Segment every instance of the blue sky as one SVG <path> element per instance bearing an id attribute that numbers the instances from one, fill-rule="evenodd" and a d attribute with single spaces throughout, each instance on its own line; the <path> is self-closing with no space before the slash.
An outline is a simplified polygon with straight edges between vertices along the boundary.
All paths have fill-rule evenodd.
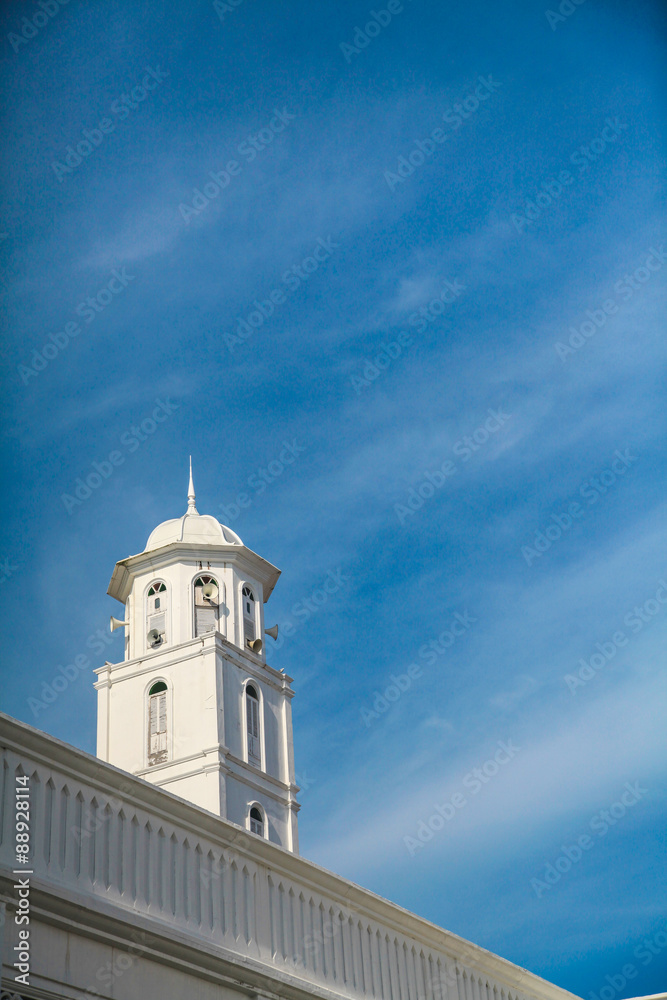
<path id="1" fill-rule="evenodd" d="M 411 0 L 363 38 L 359 33 L 386 4 L 243 1 L 236 5 L 107 2 L 65 5 L 28 39 L 15 39 L 35 3 L 7 3 L 2 14 L 6 172 L 0 244 L 4 314 L 3 676 L 3 710 L 94 753 L 95 705 L 92 674 L 81 677 L 37 718 L 28 703 L 120 608 L 105 593 L 115 561 L 142 549 L 154 525 L 185 510 L 188 455 L 192 452 L 199 511 L 217 515 L 284 573 L 267 608 L 267 619 L 297 626 L 271 657 L 295 679 L 294 716 L 302 854 L 587 998 L 630 962 L 638 973 L 615 997 L 635 996 L 664 990 L 667 954 L 664 941 L 665 705 L 664 656 L 667 613 L 664 506 L 665 396 L 664 16 L 657 2 L 565 4 L 561 21 L 537 3 L 447 5 Z M 120 455 L 107 478 L 80 503 L 64 500 L 112 451 Z M 340 590 L 307 617 L 302 609 L 330 572 L 344 577 Z M 586 849 L 551 886 L 543 876 L 583 836 Z M 122 658 L 118 633 L 99 662 Z M 426 841 L 437 804 L 448 817 Z M 278 468 L 285 441 L 293 445 L 294 462 Z M 392 674 L 405 689 L 395 701 Z"/>

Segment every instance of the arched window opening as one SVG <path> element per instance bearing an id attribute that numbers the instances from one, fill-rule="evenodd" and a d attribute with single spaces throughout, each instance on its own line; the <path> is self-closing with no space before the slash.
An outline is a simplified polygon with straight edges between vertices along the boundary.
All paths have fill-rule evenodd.
<path id="1" fill-rule="evenodd" d="M 262 814 L 259 808 L 255 806 L 253 806 L 250 811 L 250 829 L 253 833 L 263 837 L 264 835 L 264 822 Z"/>
<path id="2" fill-rule="evenodd" d="M 194 589 L 194 606 L 195 636 L 200 636 L 216 630 L 218 622 L 219 590 L 217 581 L 210 575 L 202 575 L 195 580 Z"/>
<path id="3" fill-rule="evenodd" d="M 167 761 L 167 684 L 159 680 L 149 688 L 148 721 L 148 764 L 151 766 Z"/>
<path id="4" fill-rule="evenodd" d="M 247 738 L 248 762 L 261 767 L 260 728 L 259 705 L 259 700 L 257 692 L 252 684 L 248 684 L 246 688 L 246 716 Z"/>
<path id="5" fill-rule="evenodd" d="M 249 586 L 244 586 L 242 592 L 243 616 L 244 646 L 250 646 L 256 637 L 255 606 L 255 599 L 253 593 Z"/>
<path id="6" fill-rule="evenodd" d="M 157 581 L 150 586 L 147 596 L 147 611 L 146 624 L 148 645 L 154 648 L 162 644 L 166 637 L 166 617 L 167 589 L 165 583 Z"/>

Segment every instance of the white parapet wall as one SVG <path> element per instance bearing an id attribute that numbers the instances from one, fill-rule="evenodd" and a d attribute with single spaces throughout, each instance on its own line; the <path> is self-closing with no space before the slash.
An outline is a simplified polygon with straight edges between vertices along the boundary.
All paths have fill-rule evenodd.
<path id="1" fill-rule="evenodd" d="M 5 907 L 2 986 L 9 996 L 83 999 L 98 996 L 119 1000 L 188 997 L 204 1000 L 231 996 L 376 998 L 380 1000 L 568 1000 L 570 993 L 229 822 L 26 725 L 0 714 L 2 761 L 0 815 L 0 894 Z M 14 947 L 18 941 L 14 816 L 16 776 L 27 775 L 30 792 L 30 861 L 31 951 L 29 987 L 15 984 Z"/>

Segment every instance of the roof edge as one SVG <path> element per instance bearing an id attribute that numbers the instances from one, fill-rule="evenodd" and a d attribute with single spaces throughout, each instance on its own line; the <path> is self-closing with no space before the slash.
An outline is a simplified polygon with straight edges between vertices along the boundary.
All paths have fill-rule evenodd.
<path id="1" fill-rule="evenodd" d="M 184 553 L 191 552 L 196 560 L 202 560 L 202 548 L 190 542 L 173 541 L 156 549 L 145 550 L 118 561 L 114 568 L 106 594 L 125 604 L 130 592 L 134 575 L 145 565 L 149 567 L 154 566 L 157 571 L 165 565 L 165 557 L 174 551 Z M 282 572 L 267 560 L 243 544 L 226 543 L 218 545 L 206 544 L 206 554 L 217 553 L 224 554 L 227 562 L 237 562 L 241 559 L 245 559 L 253 566 L 263 586 L 264 604 L 268 601 Z"/>
<path id="2" fill-rule="evenodd" d="M 478 972 L 497 976 L 508 985 L 523 992 L 529 989 L 538 1000 L 580 1000 L 576 995 L 497 955 L 298 855 L 274 843 L 256 837 L 241 827 L 167 791 L 6 714 L 0 712 L 0 734 L 3 744 L 26 750 L 39 757 L 48 767 L 57 764 L 75 776 L 80 775 L 114 792 L 118 791 L 146 809 L 147 805 L 166 818 L 181 824 L 185 822 L 209 836 L 233 846 L 238 852 L 291 876 L 344 900 L 365 914 L 402 934 L 408 933 L 456 960 L 472 962 Z"/>

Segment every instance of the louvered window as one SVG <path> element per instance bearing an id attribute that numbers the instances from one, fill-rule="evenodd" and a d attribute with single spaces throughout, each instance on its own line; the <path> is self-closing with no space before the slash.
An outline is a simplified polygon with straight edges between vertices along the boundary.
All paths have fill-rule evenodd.
<path id="1" fill-rule="evenodd" d="M 148 631 L 155 630 L 162 635 L 165 633 L 166 617 L 165 612 L 158 612 L 160 613 L 149 614 L 148 619 Z"/>
<path id="2" fill-rule="evenodd" d="M 250 588 L 245 585 L 242 592 L 243 615 L 244 637 L 244 645 L 247 646 L 256 638 L 255 613 L 255 601 L 254 596 Z"/>
<path id="3" fill-rule="evenodd" d="M 264 836 L 264 823 L 261 811 L 258 807 L 252 807 L 250 811 L 250 831 L 260 836 Z"/>
<path id="4" fill-rule="evenodd" d="M 148 762 L 151 766 L 167 761 L 167 685 L 163 682 L 158 682 L 151 687 L 149 694 L 148 743 Z"/>
<path id="5" fill-rule="evenodd" d="M 200 636 L 208 632 L 215 631 L 216 627 L 216 608 L 196 607 L 195 608 L 195 635 Z"/>
<path id="6" fill-rule="evenodd" d="M 200 636 L 216 630 L 218 621 L 219 591 L 217 582 L 212 576 L 205 575 L 195 579 L 194 592 L 194 614 L 195 636 Z"/>
<path id="7" fill-rule="evenodd" d="M 260 732 L 259 709 L 259 700 L 255 688 L 251 685 L 246 686 L 246 717 L 248 761 L 257 766 L 261 766 Z"/>
<path id="8" fill-rule="evenodd" d="M 153 635 L 147 639 L 148 645 L 154 647 L 159 645 L 166 640 L 166 599 L 167 589 L 164 583 L 156 580 L 149 589 L 147 596 L 147 606 L 146 627 L 147 635 Z"/>

